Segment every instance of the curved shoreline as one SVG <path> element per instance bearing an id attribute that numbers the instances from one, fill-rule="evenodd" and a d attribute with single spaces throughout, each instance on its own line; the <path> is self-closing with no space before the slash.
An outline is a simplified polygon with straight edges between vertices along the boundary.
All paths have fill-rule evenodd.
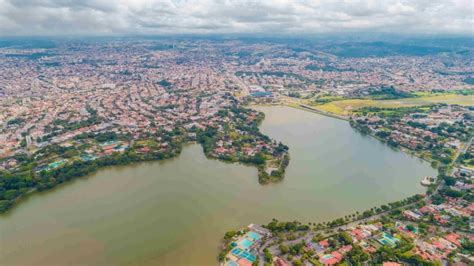
<path id="1" fill-rule="evenodd" d="M 281 181 L 284 177 L 286 168 L 290 160 L 288 152 L 284 153 L 281 158 L 276 158 L 279 163 L 277 168 L 270 172 L 267 171 L 267 165 L 268 159 L 265 159 L 264 164 L 259 164 L 244 160 L 242 157 L 238 157 L 237 160 L 229 160 L 216 156 L 212 154 L 204 148 L 205 143 L 201 143 L 197 140 L 191 140 L 184 138 L 180 142 L 173 144 L 176 145 L 176 149 L 167 151 L 166 153 L 160 153 L 159 157 L 145 156 L 129 159 L 125 153 L 118 153 L 118 158 L 112 158 L 113 155 L 103 157 L 96 160 L 82 162 L 83 167 L 87 167 L 84 173 L 69 177 L 65 180 L 55 184 L 51 187 L 46 187 L 42 188 L 34 187 L 16 197 L 9 201 L 8 207 L 4 210 L 0 212 L 0 217 L 9 212 L 32 194 L 59 188 L 59 186 L 74 180 L 95 174 L 100 170 L 110 167 L 124 166 L 138 163 L 158 161 L 164 161 L 177 158 L 180 154 L 184 146 L 194 143 L 200 144 L 203 153 L 207 159 L 214 159 L 222 162 L 235 163 L 256 167 L 258 172 L 257 176 L 260 184 L 263 185 Z M 261 114 L 261 118 L 257 120 L 257 132 L 262 135 L 268 137 L 268 139 L 273 140 L 268 136 L 262 134 L 259 127 L 266 116 L 261 112 L 257 112 Z M 66 167 L 74 167 L 74 162 L 56 169 L 50 170 L 50 173 L 54 173 Z M 274 175 L 274 171 L 279 173 Z"/>
<path id="2" fill-rule="evenodd" d="M 392 210 L 406 209 L 410 206 L 417 204 L 429 203 L 432 197 L 437 194 L 438 190 L 443 187 L 443 181 L 438 180 L 434 186 L 429 187 L 433 190 L 427 190 L 425 194 L 421 195 L 414 195 L 396 202 L 386 204 L 379 207 L 374 207 L 365 211 L 360 216 L 358 212 L 350 216 L 350 214 L 332 221 L 328 221 L 318 225 L 314 224 L 314 229 L 311 228 L 311 223 L 308 223 L 306 231 L 310 230 L 313 235 L 317 232 L 321 232 L 324 230 L 334 232 L 334 230 L 342 230 L 346 228 L 351 224 L 355 225 L 373 220 L 378 218 Z M 240 231 L 229 231 L 221 240 L 219 254 L 217 258 L 221 265 L 230 258 L 232 261 L 232 256 L 228 258 L 227 256 L 234 247 L 230 241 L 235 240 L 234 236 L 228 237 L 229 232 L 241 232 L 240 235 L 244 232 L 249 232 L 247 228 L 240 229 Z M 256 256 L 256 260 L 253 264 L 260 265 L 267 260 L 268 244 L 264 238 L 263 243 L 258 242 L 257 247 L 252 253 Z M 413 156 L 429 163 L 438 162 L 437 160 L 425 158 L 419 154 L 404 147 L 397 148 L 390 145 L 384 140 L 374 134 L 367 133 L 367 135 L 374 138 L 390 147 L 409 155 Z M 294 106 L 288 106 L 290 107 L 317 113 L 326 116 L 343 120 L 350 122 L 350 127 L 362 133 L 365 133 L 358 128 L 357 124 L 353 123 L 351 119 L 346 119 L 322 113 L 317 110 L 311 109 L 299 104 L 303 108 L 299 108 Z M 448 170 L 456 163 L 456 159 L 453 162 L 445 165 Z M 270 229 L 269 225 L 262 225 L 266 230 Z M 440 168 L 437 168 L 438 176 L 442 173 Z M 293 222 L 286 222 L 303 225 L 296 220 Z M 388 205 L 390 208 L 383 208 Z M 433 163 L 430 167 L 434 168 Z M 472 141 L 471 137 L 468 143 Z M 273 222 L 279 222 L 273 219 Z M 270 253 L 270 258 L 273 256 Z M 302 239 L 297 238 L 298 241 Z"/>
<path id="3" fill-rule="evenodd" d="M 187 232 L 195 232 L 188 241 L 180 243 L 175 249 L 188 252 L 192 257 L 198 259 L 196 263 L 206 261 L 205 265 L 215 265 L 216 246 L 222 234 L 230 228 L 235 228 L 252 221 L 264 223 L 273 217 L 283 220 L 291 219 L 296 210 L 300 207 L 301 218 L 298 214 L 298 220 L 309 221 L 319 220 L 324 217 L 335 218 L 358 209 L 365 209 L 371 205 L 372 200 L 361 200 L 349 201 L 352 196 L 343 197 L 350 202 L 345 203 L 340 199 L 336 205 L 344 211 L 335 211 L 323 209 L 313 212 L 310 206 L 303 206 L 299 207 L 297 201 L 309 197 L 314 198 L 310 201 L 317 204 L 327 198 L 347 189 L 335 189 L 336 193 L 323 193 L 324 189 L 317 188 L 334 182 L 322 180 L 330 179 L 331 173 L 337 174 L 341 172 L 317 170 L 310 175 L 304 175 L 301 171 L 294 173 L 294 167 L 299 167 L 300 152 L 298 144 L 285 137 L 294 130 L 301 132 L 311 132 L 312 130 L 299 131 L 311 124 L 311 128 L 317 127 L 320 122 L 330 126 L 337 126 L 337 132 L 345 132 L 342 136 L 350 142 L 354 138 L 358 144 L 367 144 L 370 148 L 362 151 L 375 151 L 379 150 L 393 158 L 403 158 L 404 165 L 418 169 L 419 161 L 414 161 L 407 157 L 396 153 L 371 140 L 358 134 L 343 123 L 325 118 L 303 113 L 294 109 L 281 107 L 277 113 L 264 111 L 267 115 L 260 128 L 262 133 L 290 144 L 292 160 L 287 173 L 287 179 L 275 185 L 263 186 L 256 184 L 256 172 L 253 168 L 237 165 L 223 164 L 206 159 L 202 152 L 202 147 L 193 144 L 190 149 L 185 147 L 178 158 L 169 161 L 134 164 L 123 167 L 116 167 L 102 171 L 96 175 L 86 179 L 81 179 L 70 186 L 65 186 L 50 194 L 36 194 L 28 201 L 22 203 L 9 219 L 0 219 L 5 221 L 5 230 L 18 227 L 13 224 L 27 216 L 33 217 L 30 223 L 32 231 L 39 224 L 46 222 L 39 215 L 37 220 L 32 214 L 37 212 L 41 212 L 60 222 L 72 222 L 80 217 L 80 213 L 74 214 L 75 209 L 84 211 L 84 221 L 92 219 L 99 214 L 102 207 L 94 207 L 115 203 L 116 207 L 110 206 L 116 215 L 110 216 L 110 224 L 117 225 L 130 219 L 122 216 L 128 213 L 131 220 L 135 216 L 139 219 L 147 212 L 154 212 L 162 214 L 148 214 L 155 219 L 173 219 L 180 225 L 180 219 L 186 220 L 201 219 L 205 215 L 210 219 L 191 228 L 188 224 L 184 227 L 154 223 L 162 229 L 155 229 L 150 233 L 154 235 L 154 245 L 161 248 L 159 252 L 148 251 L 146 259 L 156 256 L 160 262 L 170 261 L 171 257 L 179 254 L 179 252 L 165 250 L 165 239 L 160 240 L 160 235 L 165 234 L 168 238 L 168 232 L 183 229 Z M 390 188 L 386 190 L 391 196 L 386 197 L 382 195 L 374 196 L 380 204 L 405 197 L 407 193 L 399 194 Z M 208 240 L 208 244 L 202 246 L 205 255 L 198 255 L 189 248 L 203 238 Z M 95 226 L 83 224 L 81 218 L 73 224 L 75 229 L 85 230 L 94 237 L 94 233 L 87 230 L 95 230 Z M 291 129 L 292 124 L 280 123 L 278 117 L 287 114 L 289 118 L 282 121 L 297 122 L 301 126 Z M 59 228 L 55 229 L 53 224 L 45 224 L 45 230 L 57 230 L 57 234 L 63 234 Z M 120 261 L 135 255 L 133 251 L 120 256 Z M 120 206 L 119 201 L 135 202 L 140 199 L 137 204 Z M 101 230 L 107 230 L 108 221 L 104 220 L 100 226 Z M 32 251 L 25 251 L 27 257 L 35 258 L 36 254 Z M 191 214 L 185 215 L 175 213 L 183 211 L 179 208 L 185 208 Z M 184 195 L 181 191 L 186 191 L 184 199 L 176 201 L 172 198 Z M 187 259 L 177 259 L 176 265 L 180 265 L 184 261 L 191 265 Z M 203 204 L 203 211 L 193 206 L 198 203 Z M 206 223 L 210 223 L 214 229 L 203 229 Z M 134 245 L 128 240 L 123 238 L 123 245 Z M 32 241 L 43 242 L 43 238 L 36 238 L 32 235 Z M 50 248 L 46 242 L 43 252 L 49 253 Z M 19 239 L 23 234 L 16 236 L 12 231 L 11 239 Z M 140 232 L 136 240 L 146 236 L 146 232 Z M 297 188 L 302 189 L 301 193 L 285 189 Z M 96 200 L 101 190 L 108 193 Z M 92 261 L 96 258 L 83 258 L 78 261 Z M 124 232 L 133 232 L 133 228 L 123 228 Z M 109 243 L 108 248 L 117 249 L 115 244 Z M 285 208 L 293 208 L 290 214 L 286 214 Z M 281 125 L 276 128 L 272 127 L 274 121 Z M 141 223 L 136 223 L 137 228 L 143 228 Z M 109 241 L 114 236 L 107 236 L 105 240 Z M 180 170 L 188 165 L 190 170 Z M 308 181 L 300 182 L 298 176 Z M 144 199 L 150 199 L 150 201 L 138 203 Z M 79 244 L 81 239 L 71 240 Z M 11 250 L 19 250 L 13 244 Z M 359 145 L 354 145 L 354 149 L 360 149 Z M 391 182 L 382 181 L 382 184 L 390 184 Z M 209 200 L 222 202 L 214 204 Z M 392 175 L 388 180 L 392 180 L 396 175 Z M 102 258 L 104 254 L 98 254 L 98 258 Z M 120 191 L 126 192 L 126 195 L 121 195 Z M 240 208 L 248 204 L 253 206 Z M 58 217 L 65 214 L 70 217 Z M 58 259 L 52 256 L 52 262 Z M 371 174 L 376 179 L 378 174 Z M 139 196 L 131 199 L 130 195 Z M 247 209 L 238 211 L 234 208 Z M 284 203 L 289 201 L 295 202 L 290 204 Z M 218 216 L 226 216 L 222 220 Z M 313 204 L 303 204 L 305 205 L 318 206 Z M 415 193 L 421 193 L 416 188 Z M 196 161 L 192 158 L 200 157 Z M 364 164 L 366 168 L 371 164 Z M 127 189 L 128 182 L 132 182 Z M 146 221 L 143 225 L 149 225 Z M 331 135 L 330 130 L 326 132 Z M 143 194 L 143 197 L 136 194 Z M 129 180 L 124 182 L 119 180 Z M 172 213 L 167 212 L 172 209 Z M 406 184 L 411 182 L 402 182 Z"/>

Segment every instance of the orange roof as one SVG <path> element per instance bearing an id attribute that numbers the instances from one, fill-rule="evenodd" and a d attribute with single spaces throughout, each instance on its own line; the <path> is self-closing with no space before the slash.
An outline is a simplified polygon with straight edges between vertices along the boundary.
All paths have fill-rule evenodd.
<path id="1" fill-rule="evenodd" d="M 458 234 L 452 233 L 447 235 L 444 238 L 448 240 L 450 242 L 456 245 L 457 246 L 461 246 L 461 244 L 459 240 L 460 236 Z"/>
<path id="2" fill-rule="evenodd" d="M 343 255 L 336 251 L 332 252 L 331 255 L 339 261 L 340 260 L 343 258 Z"/>
<path id="3" fill-rule="evenodd" d="M 329 243 L 327 239 L 323 239 L 325 240 L 319 241 L 319 245 L 323 246 L 324 247 L 330 246 L 329 245 Z"/>
<path id="4" fill-rule="evenodd" d="M 279 257 L 277 257 L 277 258 L 274 263 L 275 263 L 276 266 L 288 266 L 289 264 L 285 261 Z"/>
<path id="5" fill-rule="evenodd" d="M 342 247 L 337 251 L 342 254 L 343 254 L 348 252 L 352 250 L 352 246 L 351 245 L 347 245 Z"/>

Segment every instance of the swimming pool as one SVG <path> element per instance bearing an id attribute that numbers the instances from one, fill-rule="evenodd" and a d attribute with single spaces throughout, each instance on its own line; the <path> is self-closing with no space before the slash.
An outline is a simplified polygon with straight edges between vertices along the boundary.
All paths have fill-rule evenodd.
<path id="1" fill-rule="evenodd" d="M 326 254 L 321 257 L 323 260 L 328 260 L 332 258 L 332 255 L 330 254 Z"/>
<path id="2" fill-rule="evenodd" d="M 232 261 L 228 261 L 226 265 L 229 266 L 238 266 L 238 264 L 236 262 Z"/>
<path id="3" fill-rule="evenodd" d="M 378 239 L 377 240 L 384 245 L 389 245 L 393 247 L 397 245 L 398 239 L 395 238 L 389 234 L 385 232 L 383 232 L 381 237 Z"/>
<path id="4" fill-rule="evenodd" d="M 231 252 L 233 255 L 240 256 L 240 255 L 243 251 L 242 250 L 238 248 L 234 248 Z"/>
<path id="5" fill-rule="evenodd" d="M 252 240 L 256 241 L 260 239 L 261 239 L 262 236 L 259 234 L 255 232 L 251 231 L 250 230 L 247 234 Z"/>
<path id="6" fill-rule="evenodd" d="M 391 235 L 384 232 L 383 234 L 384 238 L 388 239 L 390 242 L 398 242 L 398 239 L 395 238 Z"/>
<path id="7" fill-rule="evenodd" d="M 256 260 L 256 256 L 253 255 L 246 251 L 244 251 L 239 248 L 234 248 L 231 252 L 232 254 L 241 258 L 244 258 L 252 262 L 254 262 Z"/>
<path id="8" fill-rule="evenodd" d="M 254 262 L 256 260 L 256 256 L 253 255 L 245 251 L 241 254 L 241 258 L 242 257 L 252 262 Z"/>
<path id="9" fill-rule="evenodd" d="M 243 239 L 239 242 L 239 244 L 240 246 L 246 249 L 247 249 L 251 246 L 252 246 L 253 243 L 254 242 L 249 240 L 245 238 Z"/>

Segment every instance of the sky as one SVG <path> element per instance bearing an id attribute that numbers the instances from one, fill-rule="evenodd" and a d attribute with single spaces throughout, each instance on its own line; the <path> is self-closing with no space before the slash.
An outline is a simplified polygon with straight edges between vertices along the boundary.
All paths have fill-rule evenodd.
<path id="1" fill-rule="evenodd" d="M 118 35 L 203 34 L 254 34 L 277 35 L 303 35 L 307 34 L 356 32 L 434 35 L 474 35 L 474 0 L 292 0 L 264 0 L 260 1 L 236 0 L 69 0 L 0 0 L 0 36 L 10 36 L 21 35 L 25 36 Z"/>

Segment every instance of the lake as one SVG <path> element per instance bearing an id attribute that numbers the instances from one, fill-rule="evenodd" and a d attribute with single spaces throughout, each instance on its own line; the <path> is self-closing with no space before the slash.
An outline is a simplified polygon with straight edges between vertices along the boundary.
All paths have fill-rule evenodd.
<path id="1" fill-rule="evenodd" d="M 107 168 L 87 177 L 81 178 L 47 192 L 33 194 L 5 215 L 0 216 L 0 265 L 216 265 L 217 247 L 224 232 L 254 223 L 268 223 L 273 217 L 282 220 L 298 220 L 302 222 L 322 222 L 410 196 L 425 190 L 418 184 L 424 175 L 437 175 L 429 164 L 399 151 L 392 150 L 386 145 L 370 137 L 362 135 L 350 127 L 347 122 L 288 107 L 256 107 L 267 115 L 260 129 L 266 134 L 290 146 L 291 159 L 284 180 L 280 183 L 263 186 L 259 185 L 256 168 L 206 159 L 198 144 L 187 145 L 178 158 L 162 162 L 139 163 L 131 166 Z"/>

